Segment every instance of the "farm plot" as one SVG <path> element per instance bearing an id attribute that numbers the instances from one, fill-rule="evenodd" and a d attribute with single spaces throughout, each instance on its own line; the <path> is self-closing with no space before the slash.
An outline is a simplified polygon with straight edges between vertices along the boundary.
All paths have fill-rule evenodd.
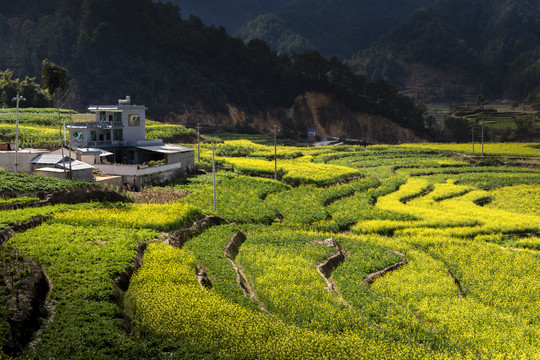
<path id="1" fill-rule="evenodd" d="M 242 166 L 233 165 L 234 173 L 221 172 L 218 176 L 218 211 L 224 222 L 175 242 L 171 240 L 177 229 L 189 227 L 192 222 L 214 212 L 210 176 L 203 175 L 177 187 L 191 194 L 178 201 L 165 204 L 125 205 L 114 208 L 70 211 L 55 215 L 47 223 L 13 237 L 7 244 L 26 256 L 33 256 L 44 265 L 56 287 L 51 297 L 57 301 L 56 314 L 30 358 L 84 358 L 97 354 L 101 358 L 133 359 L 137 358 L 318 359 L 451 359 L 540 358 L 539 256 L 540 219 L 536 205 L 540 172 L 536 169 L 471 166 L 454 157 L 431 150 L 384 146 L 370 148 L 352 147 L 316 149 L 284 148 L 278 162 L 302 169 L 332 169 L 335 165 L 354 171 L 343 180 L 339 171 L 319 181 L 316 172 L 300 171 L 302 179 L 285 183 L 286 169 L 282 166 L 281 181 L 258 176 L 273 176 L 273 162 L 265 155 L 274 149 L 247 142 L 224 143 L 220 151 L 219 161 L 262 167 L 249 175 L 237 174 Z M 114 303 L 113 279 L 127 270 L 137 253 L 137 244 L 148 243 L 140 269 L 136 270 L 125 293 L 117 291 L 123 310 Z M 128 336 L 117 323 L 122 312 L 128 316 L 132 325 Z M 364 176 L 366 168 L 379 170 L 383 176 Z M 360 169 L 363 160 L 370 164 Z"/>
<path id="2" fill-rule="evenodd" d="M 61 110 L 59 115 L 56 108 L 24 108 L 19 110 L 19 147 L 43 147 L 47 148 L 60 146 L 63 140 L 64 134 L 62 126 L 65 122 L 67 124 L 81 114 L 76 114 L 70 110 Z M 183 135 L 187 135 L 194 134 L 195 131 L 186 128 L 182 125 L 174 124 L 166 124 L 146 119 L 146 137 L 150 139 L 173 139 Z M 15 133 L 16 113 L 14 109 L 0 109 L 0 136 L 10 141 L 14 141 L 15 137 Z M 94 114 L 88 114 L 92 119 Z M 65 135 L 68 136 L 67 130 Z"/>

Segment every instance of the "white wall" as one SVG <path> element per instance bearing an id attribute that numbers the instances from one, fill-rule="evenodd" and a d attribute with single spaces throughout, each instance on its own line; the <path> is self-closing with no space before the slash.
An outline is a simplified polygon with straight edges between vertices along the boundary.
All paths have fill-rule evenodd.
<path id="1" fill-rule="evenodd" d="M 145 109 L 122 109 L 122 121 L 124 126 L 123 131 L 123 137 L 124 141 L 133 141 L 138 140 L 145 139 Z M 139 125 L 134 126 L 133 124 L 130 124 L 130 116 L 139 116 L 140 121 Z"/>
<path id="2" fill-rule="evenodd" d="M 28 150 L 24 149 L 18 151 L 17 160 L 18 165 L 17 167 L 17 171 L 22 173 L 31 174 L 32 172 L 32 166 L 31 161 L 36 157 L 41 154 L 50 153 L 46 150 Z M 16 154 L 15 151 L 0 151 L 0 167 L 8 171 L 16 172 L 15 171 Z"/>

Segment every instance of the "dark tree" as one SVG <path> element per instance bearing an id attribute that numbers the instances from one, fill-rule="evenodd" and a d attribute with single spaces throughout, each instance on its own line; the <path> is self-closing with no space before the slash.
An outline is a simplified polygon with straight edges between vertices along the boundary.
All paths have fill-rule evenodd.
<path id="1" fill-rule="evenodd" d="M 41 76 L 42 74 L 42 83 L 44 87 L 49 93 L 53 98 L 57 93 L 59 91 L 66 91 L 68 88 L 68 84 L 67 80 L 68 76 L 68 70 L 54 63 L 49 61 L 48 59 L 44 59 L 42 63 Z"/>

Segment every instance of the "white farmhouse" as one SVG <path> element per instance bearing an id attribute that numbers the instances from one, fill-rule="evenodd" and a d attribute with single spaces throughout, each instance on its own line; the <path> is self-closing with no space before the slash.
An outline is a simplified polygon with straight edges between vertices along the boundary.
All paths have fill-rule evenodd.
<path id="1" fill-rule="evenodd" d="M 79 121 L 71 122 L 68 127 L 72 147 L 76 153 L 76 158 L 92 165 L 106 174 L 122 176 L 122 183 L 137 187 L 162 184 L 170 181 L 189 172 L 195 167 L 194 158 L 194 149 L 175 145 L 166 144 L 160 139 L 146 139 L 145 132 L 145 115 L 146 107 L 142 105 L 133 105 L 129 96 L 119 100 L 117 105 L 105 105 L 91 106 L 87 109 L 95 114 L 95 119 L 88 121 Z"/>

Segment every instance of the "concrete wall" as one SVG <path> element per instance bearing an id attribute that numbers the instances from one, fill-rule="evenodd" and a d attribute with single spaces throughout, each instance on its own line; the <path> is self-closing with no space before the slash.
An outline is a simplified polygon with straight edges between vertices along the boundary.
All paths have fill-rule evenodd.
<path id="1" fill-rule="evenodd" d="M 94 181 L 93 173 L 93 169 L 84 169 L 80 170 L 72 171 L 72 180 L 76 180 L 87 181 L 91 182 Z"/>
<path id="2" fill-rule="evenodd" d="M 54 171 L 40 170 L 36 170 L 35 173 L 39 175 L 52 178 L 65 179 L 65 176 L 63 171 L 61 172 Z"/>
<path id="3" fill-rule="evenodd" d="M 123 137 L 125 141 L 132 141 L 136 140 L 145 139 L 145 109 L 122 109 L 122 122 L 124 126 L 123 131 Z M 131 116 L 139 116 L 139 121 L 138 125 L 137 125 L 130 121 Z"/>
<path id="4" fill-rule="evenodd" d="M 80 170 L 74 170 L 72 173 L 72 180 L 75 180 L 92 182 L 94 181 L 92 169 L 84 169 Z M 36 169 L 34 172 L 37 174 L 48 177 L 64 179 L 66 175 L 62 169 L 54 169 L 57 171 L 49 171 L 46 169 Z M 67 173 L 69 177 L 69 170 Z"/>
<path id="5" fill-rule="evenodd" d="M 152 175 L 164 171 L 176 170 L 182 168 L 182 163 L 176 163 L 174 164 L 170 164 L 152 167 L 139 167 L 138 165 L 116 164 L 107 165 L 105 164 L 96 164 L 95 167 L 105 173 L 110 175 L 129 176 L 141 176 Z"/>
<path id="6" fill-rule="evenodd" d="M 167 159 L 170 164 L 172 159 L 173 160 L 177 162 L 181 162 L 183 164 L 183 168 L 193 170 L 195 166 L 194 149 L 193 151 L 189 151 L 180 153 L 173 154 L 169 154 L 167 158 Z"/>
<path id="7" fill-rule="evenodd" d="M 185 176 L 190 170 L 183 168 L 177 168 L 156 173 L 138 176 L 123 176 L 122 178 L 124 184 L 128 184 L 134 188 L 139 189 L 144 187 L 153 186 L 165 185 L 175 181 Z"/>
<path id="8" fill-rule="evenodd" d="M 16 170 L 21 173 L 32 174 L 32 166 L 31 161 L 40 154 L 45 154 L 50 152 L 46 150 L 32 149 L 25 149 L 23 150 L 19 150 L 17 156 L 16 155 L 15 151 L 0 151 L 0 167 L 8 171 L 16 172 L 15 165 L 16 156 L 18 165 Z"/>
<path id="9" fill-rule="evenodd" d="M 106 176 L 104 177 L 96 177 L 96 179 L 95 179 L 97 183 L 109 185 L 121 190 L 123 185 L 122 176 Z"/>
<path id="10" fill-rule="evenodd" d="M 140 188 L 150 186 L 164 185 L 177 180 L 189 173 L 193 170 L 193 166 L 188 167 L 183 163 L 177 163 L 145 168 L 138 168 L 137 165 L 96 165 L 97 168 L 108 174 L 121 176 L 123 184 L 128 185 L 134 188 Z"/>

